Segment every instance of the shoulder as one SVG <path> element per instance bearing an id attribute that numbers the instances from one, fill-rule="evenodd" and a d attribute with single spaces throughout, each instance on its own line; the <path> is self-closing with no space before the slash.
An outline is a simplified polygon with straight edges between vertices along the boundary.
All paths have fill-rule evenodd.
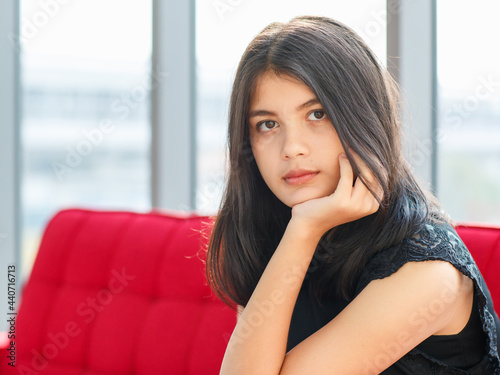
<path id="1" fill-rule="evenodd" d="M 419 263 L 421 262 L 428 263 L 420 266 L 416 264 L 407 266 L 408 269 L 419 268 L 428 268 L 433 269 L 442 268 L 446 268 L 453 273 L 461 273 L 475 280 L 478 276 L 474 262 L 469 252 L 451 225 L 447 223 L 432 223 L 428 222 L 419 231 L 411 235 L 400 243 L 382 250 L 373 256 L 367 263 L 362 272 L 357 284 L 356 295 L 360 293 L 371 281 L 384 278 L 390 276 L 409 263 Z M 425 262 L 430 260 L 439 261 L 446 264 L 439 266 Z"/>
<path id="2" fill-rule="evenodd" d="M 459 333 L 467 324 L 472 306 L 473 296 L 473 282 L 450 263 L 445 261 L 437 260 L 427 260 L 418 262 L 408 262 L 388 277 L 371 281 L 352 302 L 344 312 L 360 318 L 364 311 L 370 311 L 372 324 L 376 322 L 378 329 L 383 333 L 379 338 L 386 346 L 391 342 L 397 342 L 400 349 L 399 355 L 392 358 L 394 361 L 408 352 L 424 340 L 433 335 L 453 335 Z"/>
<path id="3" fill-rule="evenodd" d="M 401 317 L 406 316 L 409 320 L 409 324 L 418 330 L 424 330 L 427 336 L 436 334 L 454 325 L 465 325 L 468 316 L 467 306 L 472 304 L 473 285 L 471 280 L 463 274 L 449 262 L 438 260 L 428 260 L 417 262 L 408 262 L 388 277 L 371 281 L 356 298 L 362 300 L 367 304 L 392 306 L 396 311 L 393 315 Z M 386 302 L 381 304 L 381 300 Z"/>
<path id="4" fill-rule="evenodd" d="M 409 287 L 413 286 L 425 290 L 425 292 L 446 290 L 452 293 L 456 293 L 460 288 L 463 282 L 463 274 L 449 262 L 441 260 L 426 260 L 417 262 L 410 261 L 404 264 L 395 272 L 386 278 L 373 280 L 370 284 L 375 283 L 380 283 L 384 280 L 387 280 L 389 285 L 392 284 L 399 288 L 403 286 Z"/>
<path id="5" fill-rule="evenodd" d="M 472 280 L 461 272 L 453 265 L 447 261 L 435 260 L 428 260 L 419 262 L 409 262 L 403 265 L 398 271 L 384 279 L 374 280 L 366 288 L 367 292 L 372 292 L 374 297 L 379 293 L 389 293 L 399 297 L 402 304 L 413 305 L 415 309 L 410 316 L 413 324 L 422 326 L 436 320 L 435 331 L 430 330 L 429 334 L 456 334 L 462 330 L 468 322 L 473 302 L 474 285 Z"/>
<path id="6" fill-rule="evenodd" d="M 315 357 L 315 366 L 326 369 L 331 373 L 332 368 L 339 373 L 379 373 L 410 351 L 431 335 L 449 332 L 450 327 L 456 329 L 457 311 L 464 311 L 460 307 L 465 295 L 467 279 L 449 263 L 442 261 L 408 262 L 387 278 L 374 280 L 355 297 L 341 313 L 320 330 L 290 351 L 290 363 L 295 368 L 304 370 L 312 364 L 301 359 Z M 302 373 L 298 371 L 289 373 Z"/>

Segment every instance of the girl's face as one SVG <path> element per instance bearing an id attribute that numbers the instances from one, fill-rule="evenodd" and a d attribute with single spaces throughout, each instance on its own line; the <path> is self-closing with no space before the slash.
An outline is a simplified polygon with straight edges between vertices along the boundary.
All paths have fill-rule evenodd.
<path id="1" fill-rule="evenodd" d="M 314 93 L 304 83 L 287 76 L 277 76 L 273 73 L 264 73 L 257 81 L 255 93 L 252 99 L 248 122 L 252 150 L 259 170 L 268 187 L 283 203 L 290 207 L 308 200 L 322 197 L 332 194 L 336 189 L 340 176 L 339 155 L 345 151 L 332 124 L 325 114 Z"/>

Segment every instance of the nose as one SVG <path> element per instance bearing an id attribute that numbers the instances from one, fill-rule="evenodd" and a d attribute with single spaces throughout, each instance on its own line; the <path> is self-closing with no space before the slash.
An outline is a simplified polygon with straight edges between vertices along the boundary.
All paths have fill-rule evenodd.
<path id="1" fill-rule="evenodd" d="M 309 153 L 309 148 L 304 132 L 300 131 L 300 126 L 289 127 L 289 125 L 283 133 L 282 155 L 283 159 L 290 159 L 303 156 L 307 156 Z"/>

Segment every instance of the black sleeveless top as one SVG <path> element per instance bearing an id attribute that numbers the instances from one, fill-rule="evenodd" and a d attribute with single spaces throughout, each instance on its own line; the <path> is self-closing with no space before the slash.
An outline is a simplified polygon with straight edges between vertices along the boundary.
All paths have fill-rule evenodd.
<path id="1" fill-rule="evenodd" d="M 469 321 L 461 332 L 455 335 L 431 336 L 409 352 L 381 373 L 387 375 L 414 374 L 482 374 L 500 374 L 500 363 L 497 343 L 500 339 L 500 325 L 497 315 L 494 311 L 490 294 L 478 269 L 469 252 L 453 228 L 447 224 L 428 224 L 418 234 L 378 253 L 369 261 L 358 281 L 355 295 L 359 294 L 372 280 L 384 278 L 394 273 L 408 261 L 443 260 L 455 266 L 459 271 L 474 281 L 474 302 Z M 287 344 L 287 351 L 321 328 L 338 315 L 350 302 L 333 298 L 323 299 L 319 305 L 309 293 L 309 281 L 306 277 L 299 293 L 292 317 Z"/>

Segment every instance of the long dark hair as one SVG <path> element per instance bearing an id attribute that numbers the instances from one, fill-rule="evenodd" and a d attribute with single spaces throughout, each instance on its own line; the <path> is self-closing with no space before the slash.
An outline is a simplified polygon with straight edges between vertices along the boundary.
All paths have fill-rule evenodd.
<path id="1" fill-rule="evenodd" d="M 332 295 L 348 300 L 353 296 L 356 281 L 367 261 L 377 252 L 399 242 L 415 233 L 429 217 L 442 218 L 439 206 L 433 197 L 420 188 L 402 154 L 400 107 L 396 85 L 369 48 L 360 37 L 342 23 L 324 17 L 296 17 L 288 23 L 274 23 L 265 28 L 248 46 L 239 64 L 232 89 L 229 117 L 228 144 L 229 174 L 221 207 L 214 223 L 208 247 L 206 271 L 209 283 L 222 300 L 232 306 L 236 304 L 245 306 L 266 266 L 278 244 L 291 217 L 291 209 L 278 200 L 264 182 L 254 160 L 249 139 L 248 120 L 249 109 L 257 78 L 266 72 L 292 77 L 306 84 L 315 94 L 335 128 L 345 150 L 353 149 L 373 172 L 384 191 L 384 197 L 377 213 L 330 230 L 321 239 L 310 267 L 311 287 L 317 297 Z M 356 174 L 360 171 L 354 159 L 347 155 Z"/>

